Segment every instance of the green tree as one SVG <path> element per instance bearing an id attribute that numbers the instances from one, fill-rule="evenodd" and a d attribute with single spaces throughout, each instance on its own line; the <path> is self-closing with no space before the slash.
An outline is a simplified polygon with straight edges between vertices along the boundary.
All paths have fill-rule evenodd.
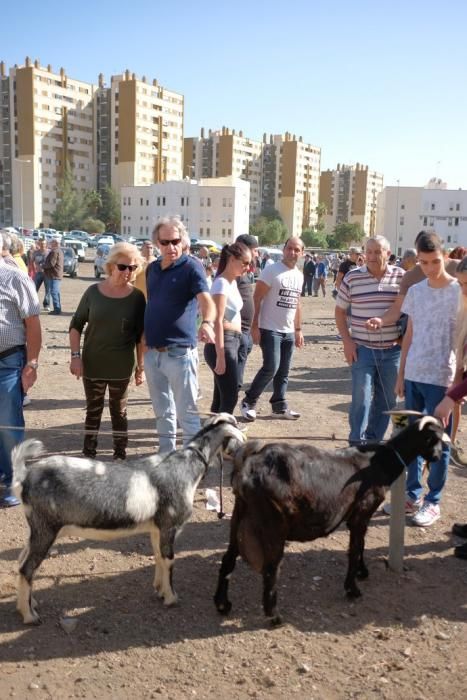
<path id="1" fill-rule="evenodd" d="M 98 218 L 105 223 L 106 229 L 107 231 L 116 232 L 120 230 L 121 215 L 120 198 L 116 191 L 109 186 L 106 186 L 101 192 L 102 204 L 98 212 Z"/>
<path id="2" fill-rule="evenodd" d="M 306 247 L 311 247 L 328 248 L 328 239 L 324 231 L 322 231 L 315 229 L 306 229 L 301 232 L 301 237 Z"/>
<path id="3" fill-rule="evenodd" d="M 84 193 L 83 197 L 83 201 L 86 208 L 86 212 L 88 216 L 97 219 L 98 212 L 102 206 L 102 199 L 100 193 L 96 190 L 92 189 Z"/>
<path id="4" fill-rule="evenodd" d="M 85 213 L 85 209 L 82 197 L 75 187 L 71 170 L 69 164 L 67 163 L 57 191 L 58 196 L 56 208 L 52 215 L 52 226 L 57 229 L 66 231 L 80 226 Z"/>
<path id="5" fill-rule="evenodd" d="M 81 223 L 81 230 L 91 234 L 98 234 L 102 233 L 106 230 L 105 223 L 98 219 L 89 216 Z"/>
<path id="6" fill-rule="evenodd" d="M 281 220 L 276 219 L 270 220 L 263 216 L 260 216 L 254 224 L 250 226 L 250 234 L 256 236 L 257 236 L 260 245 L 276 245 L 286 240 L 288 233 L 287 229 Z"/>
<path id="7" fill-rule="evenodd" d="M 340 248 L 338 249 L 350 247 L 348 245 L 359 243 L 364 239 L 365 234 L 359 223 L 351 223 L 345 222 L 337 225 L 333 230 L 332 237 L 328 237 L 331 246 L 331 239 L 333 244 L 331 247 Z"/>

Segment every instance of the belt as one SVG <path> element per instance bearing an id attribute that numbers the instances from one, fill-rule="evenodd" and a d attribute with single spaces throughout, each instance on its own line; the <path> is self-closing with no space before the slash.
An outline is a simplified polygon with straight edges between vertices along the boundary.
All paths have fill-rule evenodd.
<path id="1" fill-rule="evenodd" d="M 169 346 L 156 347 L 154 346 L 149 346 L 149 349 L 154 350 L 160 352 L 166 352 L 173 348 L 177 348 L 192 349 L 191 345 L 188 346 L 176 344 L 173 344 Z"/>
<path id="2" fill-rule="evenodd" d="M 164 347 L 154 347 L 154 351 L 155 350 L 159 352 L 167 352 L 169 348 L 166 346 Z"/>
<path id="3" fill-rule="evenodd" d="M 0 353 L 0 359 L 2 359 L 22 350 L 26 350 L 24 345 L 17 345 L 1 352 Z"/>

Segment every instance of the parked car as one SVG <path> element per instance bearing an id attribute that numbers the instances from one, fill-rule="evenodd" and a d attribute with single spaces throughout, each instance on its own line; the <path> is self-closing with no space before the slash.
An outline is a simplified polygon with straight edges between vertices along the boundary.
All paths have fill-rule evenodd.
<path id="1" fill-rule="evenodd" d="M 82 242 L 86 249 L 89 245 L 89 241 L 90 237 L 88 233 L 84 231 L 78 230 L 71 230 L 66 234 L 66 238 L 69 239 L 71 238 Z"/>
<path id="2" fill-rule="evenodd" d="M 69 276 L 73 278 L 77 277 L 78 269 L 79 264 L 78 259 L 73 249 L 69 247 L 62 248 L 64 259 L 64 274 Z"/>
<path id="3" fill-rule="evenodd" d="M 85 261 L 86 257 L 86 249 L 85 245 L 82 241 L 71 238 L 71 239 L 67 237 L 62 239 L 62 245 L 68 248 L 72 248 L 77 256 L 79 261 L 81 262 Z"/>
<path id="4" fill-rule="evenodd" d="M 110 235 L 101 235 L 98 239 L 97 241 L 98 247 L 103 244 L 112 245 L 114 245 L 114 238 Z"/>
<path id="5" fill-rule="evenodd" d="M 98 245 L 96 252 L 96 256 L 94 262 L 94 270 L 95 276 L 98 280 L 105 272 L 104 265 L 105 265 L 109 252 L 113 244 L 113 239 L 111 244 L 106 243 Z"/>

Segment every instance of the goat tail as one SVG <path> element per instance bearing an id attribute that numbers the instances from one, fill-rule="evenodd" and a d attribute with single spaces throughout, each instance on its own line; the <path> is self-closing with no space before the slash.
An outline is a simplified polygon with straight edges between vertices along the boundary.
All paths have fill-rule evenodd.
<path id="1" fill-rule="evenodd" d="M 40 456 L 45 452 L 44 444 L 40 441 L 35 439 L 28 439 L 16 446 L 12 451 L 13 481 L 13 487 L 15 488 L 20 487 L 26 478 L 28 471 L 28 467 L 27 462 Z"/>

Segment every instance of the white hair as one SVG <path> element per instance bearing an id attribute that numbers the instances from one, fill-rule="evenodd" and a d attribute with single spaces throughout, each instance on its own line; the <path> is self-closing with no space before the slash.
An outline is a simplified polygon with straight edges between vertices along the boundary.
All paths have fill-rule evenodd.
<path id="1" fill-rule="evenodd" d="M 374 242 L 380 245 L 383 250 L 388 251 L 389 251 L 391 247 L 390 243 L 387 238 L 381 235 L 376 235 L 371 237 L 370 237 L 366 240 L 366 244 L 367 246 L 369 242 Z"/>

